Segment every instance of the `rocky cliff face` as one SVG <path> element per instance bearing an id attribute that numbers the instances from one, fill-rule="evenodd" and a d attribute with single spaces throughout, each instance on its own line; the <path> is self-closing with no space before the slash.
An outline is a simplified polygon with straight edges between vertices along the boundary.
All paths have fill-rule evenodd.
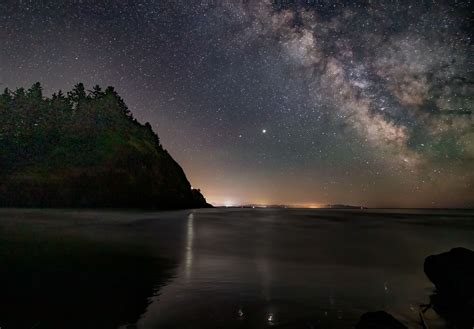
<path id="1" fill-rule="evenodd" d="M 94 207 L 186 208 L 209 207 L 199 190 L 193 190 L 182 169 L 163 147 L 149 124 L 142 125 L 133 118 L 122 99 L 110 86 L 103 92 L 98 86 L 88 94 L 81 83 L 65 96 L 61 93 L 54 94 L 52 98 L 43 98 L 39 83 L 28 90 L 18 89 L 14 92 L 6 90 L 0 98 L 0 206 L 39 207 Z"/>

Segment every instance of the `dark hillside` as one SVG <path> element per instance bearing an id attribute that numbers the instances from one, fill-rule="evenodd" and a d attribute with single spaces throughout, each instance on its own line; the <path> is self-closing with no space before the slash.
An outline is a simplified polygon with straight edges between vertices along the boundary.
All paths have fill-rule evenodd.
<path id="1" fill-rule="evenodd" d="M 20 88 L 13 92 L 6 90 L 0 97 L 0 205 L 26 207 L 132 207 L 155 208 L 183 208 L 204 207 L 208 205 L 198 190 L 193 190 L 180 166 L 161 145 L 158 137 L 147 122 L 143 125 L 134 119 L 121 97 L 109 86 L 104 92 L 97 86 L 91 91 L 86 91 L 83 84 L 78 84 L 65 96 L 61 91 L 48 98 L 43 97 L 41 85 L 37 83 L 27 90 Z"/>

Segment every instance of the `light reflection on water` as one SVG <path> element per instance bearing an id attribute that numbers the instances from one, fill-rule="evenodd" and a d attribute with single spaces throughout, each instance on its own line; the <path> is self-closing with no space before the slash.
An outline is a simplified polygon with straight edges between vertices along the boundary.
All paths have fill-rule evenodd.
<path id="1" fill-rule="evenodd" d="M 127 236 L 127 241 L 146 245 L 148 250 L 157 256 L 171 259 L 176 265 L 171 276 L 149 300 L 149 304 L 134 326 L 139 329 L 168 328 L 352 328 L 362 313 L 369 311 L 386 310 L 407 324 L 412 325 L 418 321 L 418 305 L 427 302 L 433 287 L 423 274 L 423 261 L 426 256 L 460 245 L 474 250 L 474 213 L 431 211 L 345 211 L 266 209 L 262 210 L 212 209 L 157 213 L 90 212 L 86 213 L 61 213 L 37 211 L 31 219 L 23 219 L 23 223 L 45 232 L 73 232 L 97 239 L 113 239 L 117 244 Z M 0 210 L 0 230 L 12 224 L 3 219 Z M 433 320 L 431 328 L 439 328 Z M 123 282 L 132 287 L 135 282 Z"/>
<path id="2" fill-rule="evenodd" d="M 194 229 L 193 225 L 194 217 L 194 213 L 189 213 L 187 221 L 186 242 L 185 251 L 186 249 L 185 262 L 185 273 L 186 279 L 189 283 L 190 276 L 191 278 L 191 274 L 193 259 L 193 249 Z"/>
<path id="3" fill-rule="evenodd" d="M 427 213 L 408 214 L 398 211 L 388 216 L 378 210 L 367 216 L 363 213 L 296 210 L 226 210 L 197 210 L 187 216 L 184 265 L 182 270 L 178 268 L 176 278 L 162 289 L 138 324 L 138 328 L 171 328 L 175 326 L 186 328 L 261 328 L 267 326 L 290 328 L 352 328 L 363 312 L 386 309 L 408 325 L 418 321 L 418 305 L 427 301 L 432 286 L 424 276 L 422 268 L 425 256 L 461 245 L 474 248 L 472 214 L 458 217 L 446 215 L 431 218 Z M 432 321 L 433 329 L 441 326 L 440 321 Z"/>

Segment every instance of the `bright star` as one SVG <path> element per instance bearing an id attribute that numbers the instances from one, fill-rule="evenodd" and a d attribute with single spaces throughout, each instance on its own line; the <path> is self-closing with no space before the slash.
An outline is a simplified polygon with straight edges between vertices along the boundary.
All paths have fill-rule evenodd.
<path id="1" fill-rule="evenodd" d="M 266 129 L 263 129 L 262 132 L 264 134 L 267 132 Z"/>

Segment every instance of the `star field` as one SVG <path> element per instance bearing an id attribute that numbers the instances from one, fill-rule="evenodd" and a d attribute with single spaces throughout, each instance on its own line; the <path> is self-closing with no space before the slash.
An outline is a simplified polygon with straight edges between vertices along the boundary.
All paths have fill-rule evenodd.
<path id="1" fill-rule="evenodd" d="M 474 160 L 472 6 L 470 1 L 428 1 L 230 0 L 184 1 L 178 0 L 54 1 L 2 1 L 0 5 L 0 60 L 0 87 L 11 89 L 41 81 L 48 94 L 59 89 L 68 90 L 79 81 L 92 88 L 95 84 L 115 86 L 137 119 L 151 123 L 165 147 L 183 167 L 192 185 L 201 189 L 209 201 L 215 204 L 278 203 L 314 206 L 330 203 L 342 203 L 381 207 L 474 207 Z"/>

